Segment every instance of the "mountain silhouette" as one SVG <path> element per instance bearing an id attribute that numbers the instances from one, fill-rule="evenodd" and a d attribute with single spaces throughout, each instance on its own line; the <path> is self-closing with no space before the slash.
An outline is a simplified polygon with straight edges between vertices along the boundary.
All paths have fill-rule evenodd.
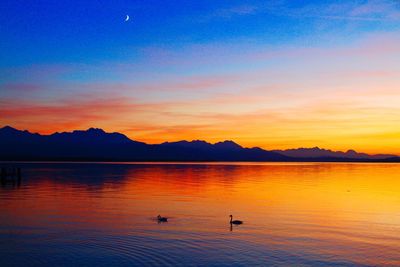
<path id="1" fill-rule="evenodd" d="M 257 147 L 251 148 L 245 148 L 232 141 L 228 140 L 213 144 L 202 140 L 167 142 L 160 144 L 148 144 L 132 140 L 120 133 L 108 133 L 101 129 L 93 128 L 86 130 L 77 130 L 70 132 L 55 133 L 48 135 L 43 135 L 19 130 L 7 126 L 0 129 L 0 160 L 17 160 L 76 161 L 379 161 L 398 162 L 400 158 L 395 155 L 369 155 L 351 150 L 344 152 L 321 149 L 317 147 L 268 151 Z"/>
<path id="2" fill-rule="evenodd" d="M 283 150 L 273 150 L 274 152 L 291 157 L 300 158 L 319 158 L 323 157 L 328 158 L 336 158 L 359 159 L 372 159 L 379 160 L 394 157 L 397 155 L 385 154 L 369 155 L 365 153 L 359 153 L 353 150 L 348 150 L 347 152 L 327 150 L 328 149 L 322 149 L 318 147 L 314 147 L 312 148 L 303 148 Z"/>

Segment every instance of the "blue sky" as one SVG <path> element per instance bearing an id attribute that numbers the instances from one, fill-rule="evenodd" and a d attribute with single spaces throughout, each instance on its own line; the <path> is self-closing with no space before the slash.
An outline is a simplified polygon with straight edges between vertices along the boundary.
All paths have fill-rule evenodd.
<path id="1" fill-rule="evenodd" d="M 39 1 L 6 1 L 1 4 L 2 15 L 0 19 L 2 40 L 1 45 L 2 66 L 16 66 L 24 64 L 94 62 L 110 60 L 133 60 L 141 56 L 141 47 L 158 47 L 176 50 L 192 44 L 225 43 L 233 42 L 278 45 L 292 44 L 311 45 L 320 42 L 328 35 L 334 34 L 339 38 L 333 42 L 342 42 L 365 33 L 382 29 L 388 30 L 398 28 L 399 24 L 394 10 L 390 11 L 390 4 L 398 8 L 396 1 L 375 1 L 374 5 L 388 5 L 382 10 L 368 10 L 351 15 L 351 11 L 369 3 L 366 1 L 334 1 L 327 5 L 327 1 L 118 1 Z M 125 24 L 124 19 L 127 13 L 133 18 Z M 393 19 L 388 18 L 392 13 Z"/>
<path id="2" fill-rule="evenodd" d="M 3 0 L 0 4 L 0 112 L 3 116 L 1 123 L 44 133 L 90 127 L 101 127 L 111 131 L 121 131 L 135 139 L 152 142 L 192 138 L 209 140 L 234 139 L 246 145 L 257 145 L 270 148 L 316 145 L 340 149 L 348 148 L 350 143 L 363 150 L 367 142 L 371 144 L 367 150 L 376 151 L 380 148 L 390 152 L 400 148 L 397 134 L 400 130 L 394 126 L 395 118 L 400 112 L 395 106 L 399 94 L 400 48 L 400 2 L 395 0 L 309 1 L 61 1 Z M 239 129 L 235 126 L 244 122 L 246 126 Z M 125 23 L 125 15 L 132 17 Z"/>

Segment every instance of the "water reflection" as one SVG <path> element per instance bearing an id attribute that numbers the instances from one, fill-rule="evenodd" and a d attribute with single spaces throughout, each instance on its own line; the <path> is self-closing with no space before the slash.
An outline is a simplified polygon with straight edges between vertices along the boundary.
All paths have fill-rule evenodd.
<path id="1" fill-rule="evenodd" d="M 400 261 L 400 166 L 395 164 L 274 164 L 183 164 L 22 164 L 23 182 L 17 191 L 7 186 L 0 189 L 0 265 L 43 265 L 74 266 L 78 261 L 87 265 L 173 265 L 186 264 L 205 265 L 209 264 L 222 265 L 263 265 L 267 264 L 284 265 L 399 265 Z M 229 223 L 229 213 L 242 220 L 246 223 L 237 227 Z M 168 223 L 159 223 L 154 218 L 159 214 L 169 217 Z"/>

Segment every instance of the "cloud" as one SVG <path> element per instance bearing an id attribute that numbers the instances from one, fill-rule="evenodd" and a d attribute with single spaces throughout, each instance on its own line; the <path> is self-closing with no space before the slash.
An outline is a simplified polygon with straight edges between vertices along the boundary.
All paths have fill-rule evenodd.
<path id="1" fill-rule="evenodd" d="M 199 21 L 203 22 L 207 22 L 214 19 L 230 19 L 234 17 L 251 15 L 256 13 L 259 9 L 257 6 L 253 5 L 240 5 L 238 6 L 232 6 L 230 7 L 217 9 L 210 13 L 200 17 Z"/>
<path id="2" fill-rule="evenodd" d="M 224 86 L 230 83 L 234 83 L 236 80 L 234 76 L 227 76 L 229 75 L 221 76 L 215 76 L 207 75 L 209 76 L 202 75 L 204 76 L 197 76 L 183 77 L 176 79 L 171 79 L 165 80 L 158 82 L 148 82 L 141 84 L 137 84 L 130 87 L 132 89 L 136 91 L 188 91 L 209 90 Z"/>
<path id="3" fill-rule="evenodd" d="M 145 117 L 168 105 L 153 103 L 139 103 L 132 99 L 113 97 L 100 97 L 80 95 L 74 98 L 49 103 L 41 101 L 20 101 L 13 99 L 3 99 L 0 103 L 0 116 L 4 125 L 8 124 L 31 129 L 38 132 L 47 133 L 58 131 L 71 130 L 83 127 L 98 126 L 108 128 L 119 124 L 125 120 L 129 120 L 130 114 L 137 114 L 138 117 Z"/>
<path id="4" fill-rule="evenodd" d="M 29 92 L 33 92 L 42 90 L 44 89 L 42 85 L 41 84 L 27 83 L 2 83 L 4 84 L 0 84 L 0 92 L 3 92 L 7 91 L 8 93 L 12 92 L 18 94 Z"/>
<path id="5" fill-rule="evenodd" d="M 247 15 L 255 13 L 257 10 L 257 6 L 243 5 L 241 6 L 237 6 L 229 8 L 217 10 L 214 14 L 218 17 L 229 18 L 233 16 L 239 15 L 239 16 L 243 15 Z"/>
<path id="6" fill-rule="evenodd" d="M 389 19 L 391 19 L 396 18 L 398 14 L 400 14 L 399 7 L 400 9 L 400 3 L 397 1 L 394 1 L 370 0 L 356 6 L 352 9 L 347 12 L 352 16 L 356 16 L 360 17 L 365 16 L 371 16 Z"/>
<path id="7" fill-rule="evenodd" d="M 398 1 L 386 0 L 380 0 L 378 1 L 372 0 L 366 1 L 347 1 L 339 3 L 324 4 L 320 5 L 310 4 L 304 7 L 294 11 L 290 14 L 297 16 L 313 17 L 318 18 L 338 20 L 361 21 L 388 21 L 400 19 L 400 5 Z"/>
<path id="8" fill-rule="evenodd" d="M 220 9 L 209 15 L 208 18 L 230 18 L 235 16 L 255 14 L 268 14 L 276 16 L 299 18 L 311 18 L 329 20 L 342 20 L 366 22 L 374 22 L 395 21 L 400 20 L 400 3 L 395 0 L 368 0 L 364 1 L 358 0 L 354 0 L 350 1 L 327 1 L 320 3 L 306 2 L 302 5 L 294 6 L 291 1 L 274 1 L 248 6 L 240 6 L 223 9 Z"/>

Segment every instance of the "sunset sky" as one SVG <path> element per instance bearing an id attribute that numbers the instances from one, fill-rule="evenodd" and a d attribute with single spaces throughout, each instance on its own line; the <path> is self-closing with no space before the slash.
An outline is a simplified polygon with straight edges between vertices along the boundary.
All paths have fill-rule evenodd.
<path id="1" fill-rule="evenodd" d="M 49 133 L 94 127 L 123 133 L 133 139 L 150 143 L 169 141 L 201 139 L 212 142 L 230 139 L 244 146 L 259 146 L 266 149 L 279 149 L 316 146 L 336 150 L 352 149 L 372 153 L 400 153 L 400 0 L 356 1 L 214 1 L 131 1 L 125 0 L 99 1 L 1 0 L 0 8 L 0 127 L 7 125 L 40 133 Z M 132 18 L 125 22 L 126 14 Z"/>

